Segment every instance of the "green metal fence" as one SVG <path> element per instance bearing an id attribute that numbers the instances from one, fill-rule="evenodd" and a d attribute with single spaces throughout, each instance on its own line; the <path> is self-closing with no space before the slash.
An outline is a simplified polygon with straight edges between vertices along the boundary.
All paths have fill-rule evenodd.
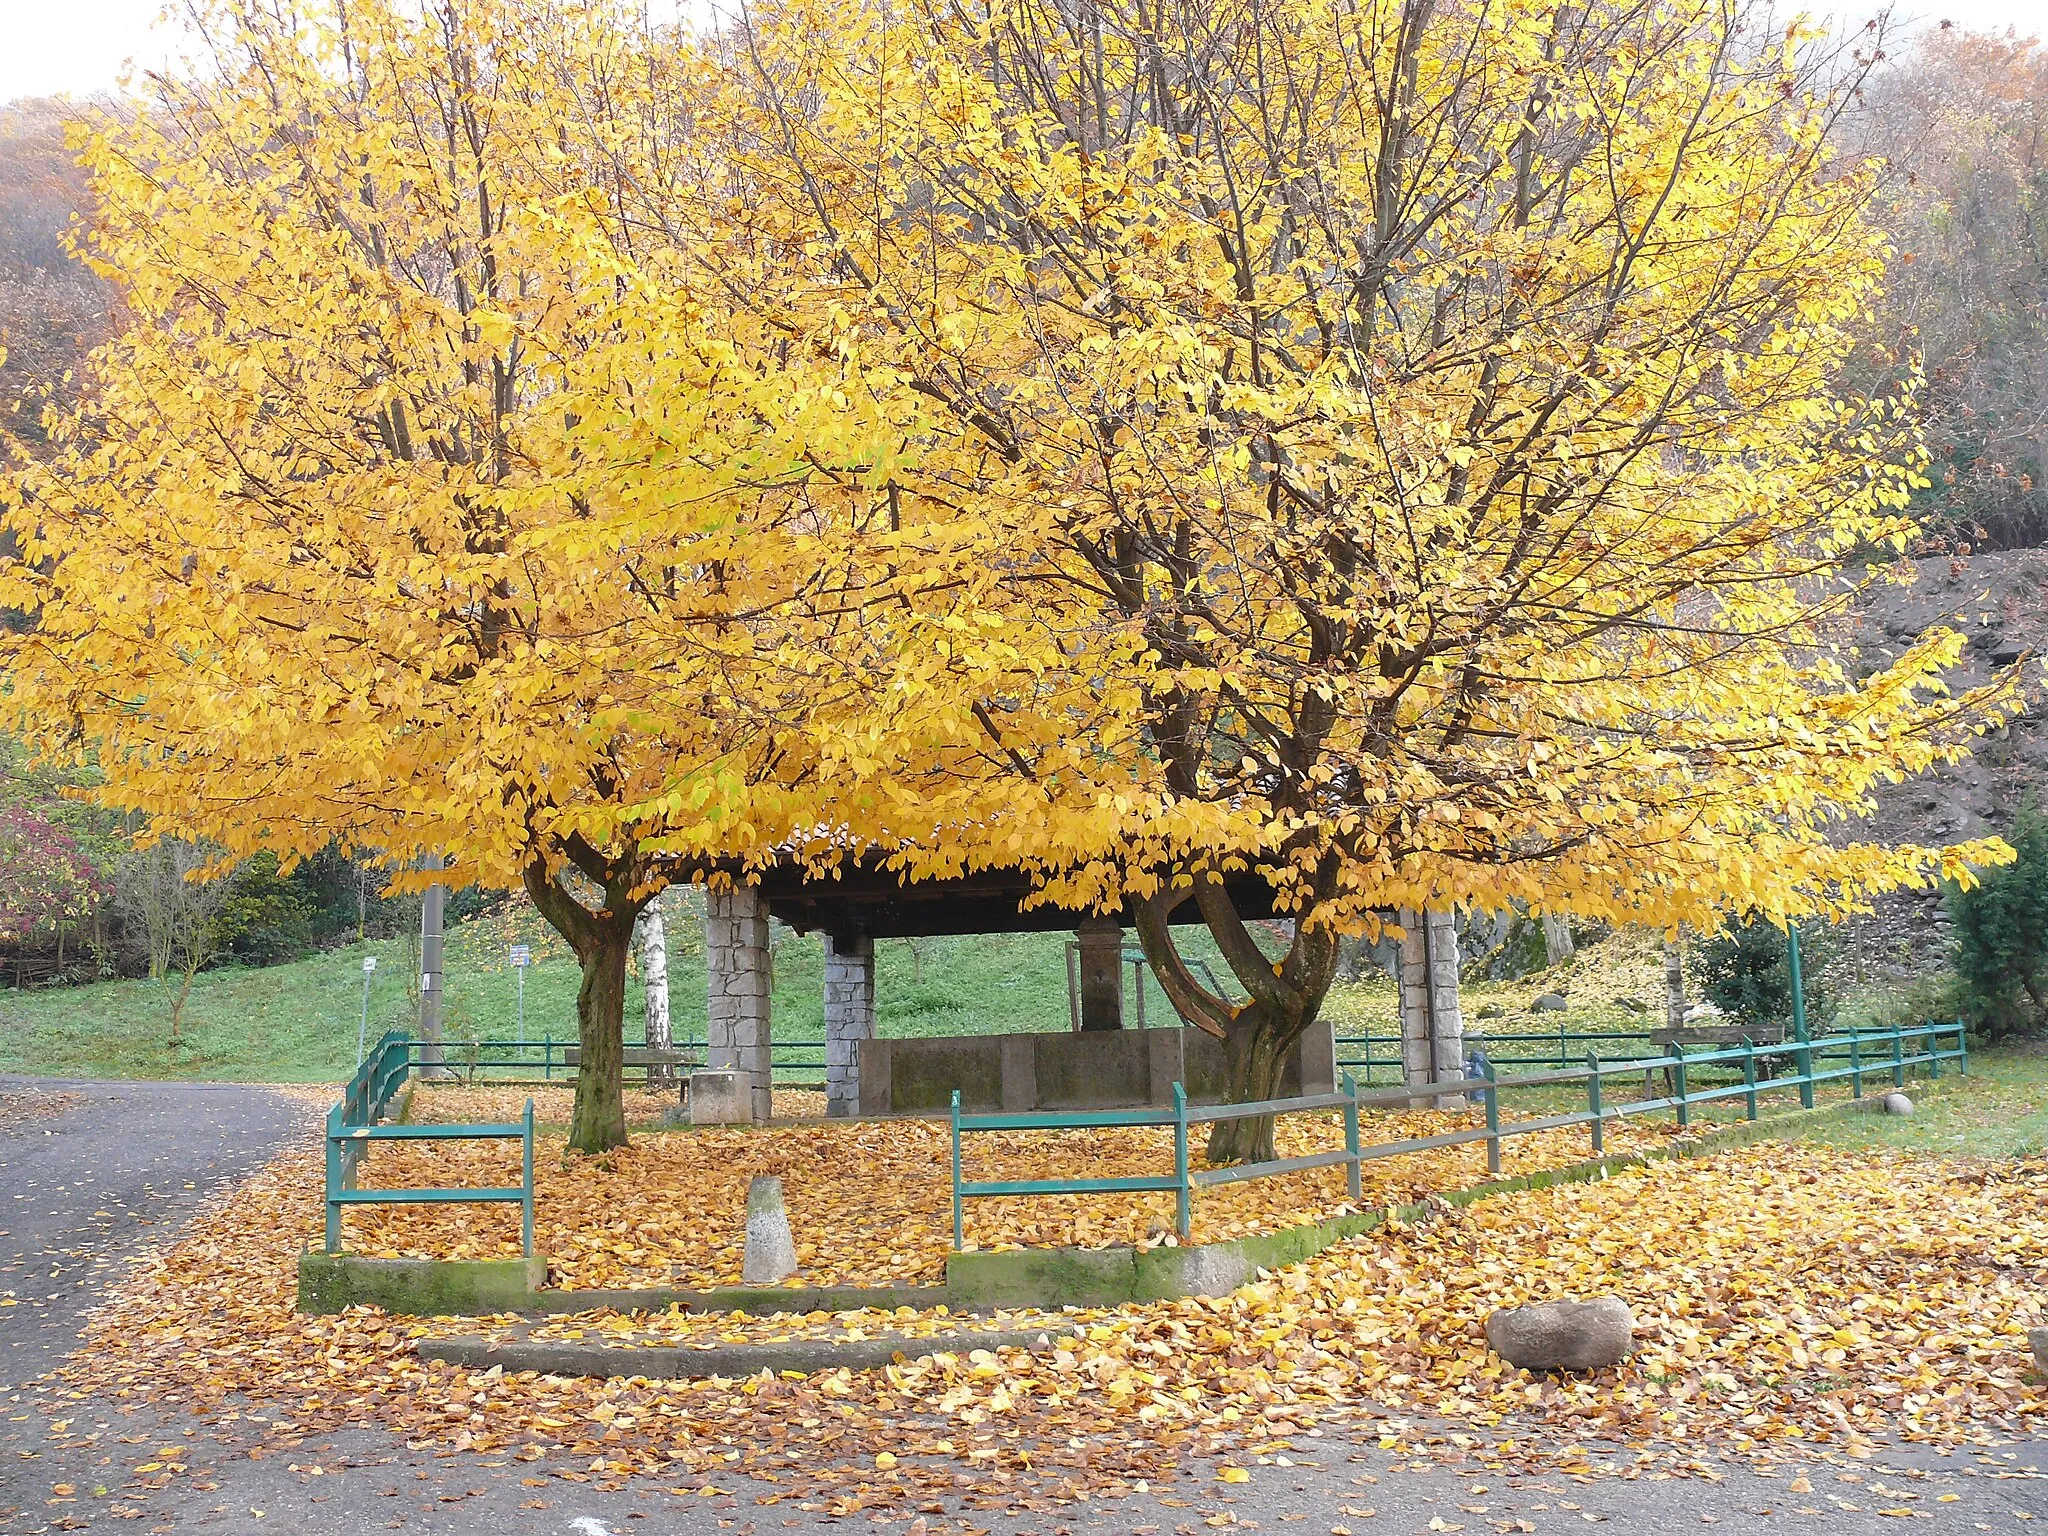
<path id="1" fill-rule="evenodd" d="M 459 1075 L 504 1073 L 508 1082 L 572 1080 L 577 1069 L 567 1058 L 579 1046 L 576 1038 L 543 1037 L 539 1039 L 487 1039 L 473 1042 L 443 1039 L 441 1046 L 444 1068 Z M 772 1042 L 769 1047 L 772 1066 L 778 1081 L 789 1087 L 801 1082 L 823 1083 L 825 1043 L 821 1041 Z M 708 1044 L 704 1039 L 675 1039 L 669 1048 L 692 1057 L 700 1064 L 707 1058 Z M 645 1049 L 644 1041 L 627 1040 L 622 1043 L 627 1050 Z M 412 1042 L 415 1066 L 423 1043 Z"/>
<path id="2" fill-rule="evenodd" d="M 368 1204 L 520 1203 L 523 1252 L 530 1258 L 534 1251 L 534 1110 L 528 1098 L 521 1123 L 389 1125 L 380 1123 L 392 1100 L 409 1077 L 413 1043 L 403 1031 L 391 1031 L 381 1038 L 343 1089 L 341 1099 L 328 1112 L 325 1141 L 325 1250 L 340 1253 L 344 1207 Z M 356 1186 L 359 1169 L 373 1141 L 492 1140 L 522 1141 L 522 1184 L 515 1188 L 432 1188 L 363 1190 Z"/>
<path id="3" fill-rule="evenodd" d="M 1858 1099 L 1872 1077 L 1903 1087 L 1909 1069 L 1923 1067 L 1937 1079 L 1946 1060 L 1967 1073 L 1967 1041 L 1961 1021 L 1764 1044 L 1609 1060 L 1590 1053 L 1583 1065 L 1503 1079 L 1488 1066 L 1483 1076 L 1425 1085 L 1363 1091 L 1347 1070 L 1340 1092 L 1244 1104 L 1189 1107 L 1181 1083 L 1173 1084 L 1173 1108 L 1010 1114 L 963 1114 L 956 1090 L 951 1113 L 954 1247 L 964 1242 L 963 1202 L 973 1198 L 1152 1191 L 1176 1193 L 1176 1230 L 1184 1241 L 1189 1233 L 1195 1188 L 1344 1164 L 1351 1198 L 1360 1198 L 1362 1163 L 1392 1156 L 1485 1141 L 1490 1174 L 1502 1171 L 1501 1143 L 1510 1137 L 1559 1128 L 1587 1127 L 1594 1156 L 1604 1152 L 1605 1127 L 1626 1117 L 1672 1111 L 1680 1128 L 1690 1127 L 1694 1108 L 1740 1097 L 1749 1121 L 1759 1117 L 1759 1094 L 1795 1091 L 1802 1107 L 1812 1107 L 1817 1084 L 1846 1081 Z M 1070 1129 L 1113 1126 L 1171 1126 L 1175 1132 L 1173 1173 L 1076 1180 L 967 1181 L 962 1176 L 962 1136 L 978 1132 Z M 1346 1144 L 1342 1150 L 1211 1169 L 1190 1167 L 1188 1127 L 1227 1120 L 1334 1110 L 1343 1112 Z M 1429 1136 L 1361 1146 L 1359 1111 L 1455 1096 L 1478 1099 L 1484 1124 Z M 1586 1108 L 1513 1121 L 1501 1119 L 1501 1094 L 1583 1084 Z M 1617 1103 L 1606 1099 L 1602 1083 L 1614 1076 L 1650 1078 L 1664 1071 L 1671 1091 Z M 1738 1075 L 1740 1081 L 1704 1087 L 1694 1074 Z"/>

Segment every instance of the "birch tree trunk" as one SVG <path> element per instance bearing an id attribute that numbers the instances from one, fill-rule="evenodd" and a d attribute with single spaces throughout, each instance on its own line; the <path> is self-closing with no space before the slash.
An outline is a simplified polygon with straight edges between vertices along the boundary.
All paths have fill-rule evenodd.
<path id="1" fill-rule="evenodd" d="M 666 1051 L 673 1047 L 668 981 L 667 950 L 663 892 L 651 899 L 643 909 L 636 923 L 635 940 L 644 988 L 647 1048 Z M 671 1067 L 651 1063 L 648 1069 L 649 1087 L 673 1088 L 677 1076 Z"/>
<path id="2" fill-rule="evenodd" d="M 1683 1026 L 1686 1008 L 1682 954 L 1679 938 L 1666 940 L 1664 958 L 1667 1023 L 1675 1031 Z"/>

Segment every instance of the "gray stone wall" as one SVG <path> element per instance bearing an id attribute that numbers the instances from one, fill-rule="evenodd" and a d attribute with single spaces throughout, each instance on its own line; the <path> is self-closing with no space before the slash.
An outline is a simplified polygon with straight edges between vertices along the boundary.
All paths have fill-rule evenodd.
<path id="1" fill-rule="evenodd" d="M 768 916 L 766 902 L 753 886 L 707 892 L 705 926 L 707 961 L 707 1068 L 739 1072 L 745 1078 L 755 1121 L 764 1123 L 772 1118 L 771 1030 L 769 996 Z"/>
<path id="2" fill-rule="evenodd" d="M 828 934 L 825 941 L 824 998 L 825 1048 L 828 1116 L 839 1117 L 853 1116 L 859 1112 L 860 1042 L 875 1037 L 874 940 L 864 936 L 837 938 Z"/>

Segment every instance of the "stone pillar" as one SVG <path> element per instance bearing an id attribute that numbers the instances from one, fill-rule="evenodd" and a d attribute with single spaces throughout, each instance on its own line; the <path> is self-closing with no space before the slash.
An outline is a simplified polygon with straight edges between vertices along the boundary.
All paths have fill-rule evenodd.
<path id="1" fill-rule="evenodd" d="M 858 1114 L 860 1097 L 859 1074 L 860 1042 L 875 1035 L 874 942 L 864 934 L 844 937 L 827 934 L 825 941 L 824 982 L 824 1010 L 828 1116 L 846 1117 Z"/>
<path id="2" fill-rule="evenodd" d="M 707 892 L 705 925 L 707 968 L 707 1066 L 714 1070 L 732 1070 L 746 1075 L 754 1120 L 762 1124 L 772 1118 L 771 1030 L 769 988 L 768 917 L 766 902 L 756 888 L 744 886 Z"/>
<path id="3" fill-rule="evenodd" d="M 1077 928 L 1079 951 L 1079 982 L 1082 1031 L 1121 1030 L 1123 929 L 1113 917 L 1090 917 Z"/>
<path id="4" fill-rule="evenodd" d="M 1404 1081 L 1412 1085 L 1464 1078 L 1464 1051 L 1458 991 L 1458 954 L 1453 914 L 1402 909 L 1397 916 L 1401 927 L 1399 987 Z M 1434 1103 L 1444 1108 L 1462 1108 L 1463 1097 L 1451 1097 L 1436 1101 L 1416 1100 L 1418 1107 Z"/>
<path id="5" fill-rule="evenodd" d="M 1434 1048 L 1435 1080 L 1453 1081 L 1465 1078 L 1465 1056 L 1460 999 L 1460 960 L 1454 913 L 1447 911 L 1430 911 L 1426 918 L 1430 972 L 1431 1031 Z M 1463 1107 L 1463 1098 L 1442 1100 L 1445 1107 Z"/>

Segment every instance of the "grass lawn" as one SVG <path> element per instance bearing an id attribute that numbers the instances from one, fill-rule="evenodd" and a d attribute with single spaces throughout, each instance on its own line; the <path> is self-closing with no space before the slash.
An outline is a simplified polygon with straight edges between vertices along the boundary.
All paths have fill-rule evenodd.
<path id="1" fill-rule="evenodd" d="M 1967 1085 L 1948 1082 L 1937 1092 L 1924 1093 L 1922 1080 L 1910 1081 L 1905 1091 L 1915 1102 L 1915 1113 L 1908 1117 L 1865 1115 L 1823 1127 L 1810 1134 L 1810 1139 L 1859 1150 L 1890 1149 L 1942 1156 L 2025 1157 L 2040 1155 L 2048 1145 L 2048 1047 L 2033 1045 L 1972 1051 Z M 1888 1091 L 1888 1084 L 1877 1083 L 1865 1089 L 1868 1096 Z"/>
<path id="2" fill-rule="evenodd" d="M 363 1002 L 363 957 L 379 960 L 370 988 L 369 1035 L 415 1022 L 414 951 L 405 942 L 386 940 L 263 969 L 224 968 L 199 975 L 186 1006 L 182 1041 L 169 1042 L 169 1008 L 160 985 L 143 979 L 0 993 L 0 1071 L 96 1077 L 182 1078 L 276 1082 L 341 1080 L 353 1069 Z M 883 940 L 877 946 L 877 1029 L 888 1038 L 1069 1028 L 1064 933 Z M 451 929 L 446 958 L 447 1040 L 518 1038 L 517 978 L 506 956 L 510 942 L 528 942 L 534 959 L 526 984 L 524 1037 L 573 1041 L 578 970 L 564 943 L 529 909 L 517 907 Z M 822 941 L 777 927 L 772 966 L 774 1035 L 778 1041 L 822 1040 Z M 670 994 L 675 1036 L 701 1040 L 706 1025 L 702 933 L 688 920 L 670 920 Z M 641 989 L 629 986 L 624 1030 L 629 1041 L 644 1037 Z M 1172 1011 L 1148 973 L 1146 1007 L 1149 1024 L 1171 1021 Z M 1212 945 L 1190 945 L 1221 975 Z M 1135 1004 L 1127 985 L 1126 1020 L 1135 1023 Z"/>

